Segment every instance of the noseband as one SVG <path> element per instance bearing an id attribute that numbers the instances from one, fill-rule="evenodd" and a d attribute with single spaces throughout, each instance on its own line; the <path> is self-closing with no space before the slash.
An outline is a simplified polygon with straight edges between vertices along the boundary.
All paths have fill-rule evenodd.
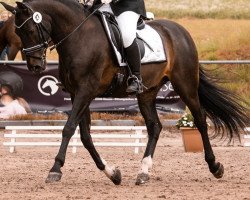
<path id="1" fill-rule="evenodd" d="M 40 59 L 44 64 L 46 61 L 46 51 L 48 47 L 51 40 L 50 41 L 46 40 L 45 36 L 44 35 L 44 30 L 49 36 L 49 33 L 45 27 L 42 23 L 43 22 L 37 23 L 34 20 L 34 23 L 37 29 L 39 37 L 39 39 L 41 42 L 40 44 L 32 46 L 32 47 L 27 48 L 23 48 L 22 51 L 26 56 L 27 57 L 35 58 L 36 59 Z M 29 20 L 33 19 L 33 16 L 35 12 L 33 10 L 26 2 L 25 4 L 30 11 L 32 12 L 32 16 L 31 16 L 28 18 L 19 26 L 15 24 L 15 26 L 17 29 L 21 29 Z M 39 57 L 32 55 L 35 52 L 40 51 L 43 50 L 43 53 L 41 57 Z"/>

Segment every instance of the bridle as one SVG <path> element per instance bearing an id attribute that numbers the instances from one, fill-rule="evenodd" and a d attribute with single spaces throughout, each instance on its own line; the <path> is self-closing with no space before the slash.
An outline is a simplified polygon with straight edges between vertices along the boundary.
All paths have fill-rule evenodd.
<path id="1" fill-rule="evenodd" d="M 53 40 L 47 41 L 44 35 L 44 30 L 49 36 L 49 33 L 47 29 L 45 27 L 42 22 L 38 23 L 36 23 L 34 22 L 37 28 L 39 36 L 39 41 L 40 39 L 41 43 L 28 48 L 23 48 L 22 52 L 27 56 L 25 57 L 31 57 L 37 59 L 41 59 L 44 64 L 46 61 L 46 52 L 49 46 L 49 45 L 52 41 Z M 56 48 L 66 40 L 83 25 L 102 5 L 103 7 L 103 3 L 102 3 L 89 14 L 74 30 L 62 39 L 57 43 L 51 46 L 50 50 L 51 51 Z M 32 12 L 32 16 L 29 17 L 19 26 L 15 24 L 15 26 L 17 29 L 21 29 L 29 20 L 33 19 L 33 16 L 35 12 L 29 5 L 28 3 L 24 3 L 28 9 Z M 41 57 L 33 56 L 32 54 L 35 52 L 39 51 L 43 49 L 43 53 Z"/>
<path id="2" fill-rule="evenodd" d="M 44 31 L 49 35 L 49 33 L 47 29 L 45 27 L 42 22 L 38 23 L 34 22 L 35 25 L 37 29 L 39 37 L 40 43 L 40 44 L 32 46 L 33 47 L 23 48 L 22 51 L 26 57 L 29 57 L 41 60 L 43 64 L 46 62 L 46 52 L 49 45 L 52 41 L 53 40 L 49 40 L 49 41 L 45 38 Z M 27 3 L 24 3 L 29 10 L 31 11 L 32 15 L 29 17 L 20 25 L 19 26 L 15 24 L 15 26 L 17 29 L 21 29 L 26 23 L 32 19 L 33 19 L 34 11 Z M 34 52 L 40 51 L 43 50 L 43 54 L 40 57 L 36 56 L 33 55 Z"/>

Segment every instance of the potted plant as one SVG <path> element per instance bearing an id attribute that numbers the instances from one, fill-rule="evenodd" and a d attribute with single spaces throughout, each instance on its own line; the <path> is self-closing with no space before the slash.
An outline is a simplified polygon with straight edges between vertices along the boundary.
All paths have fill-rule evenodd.
<path id="1" fill-rule="evenodd" d="M 203 145 L 201 135 L 194 123 L 194 119 L 192 115 L 188 113 L 187 113 L 181 117 L 177 122 L 176 126 L 181 130 L 183 143 L 185 151 L 186 152 L 202 152 L 203 150 Z"/>

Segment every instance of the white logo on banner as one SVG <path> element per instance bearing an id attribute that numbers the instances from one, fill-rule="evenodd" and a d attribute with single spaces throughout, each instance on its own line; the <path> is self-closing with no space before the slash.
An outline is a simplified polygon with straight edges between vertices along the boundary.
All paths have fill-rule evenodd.
<path id="1" fill-rule="evenodd" d="M 41 93 L 46 96 L 51 96 L 55 94 L 58 90 L 60 88 L 56 85 L 58 82 L 58 80 L 54 77 L 50 75 L 46 75 L 46 76 L 41 77 L 38 82 L 38 88 Z M 50 89 L 48 90 L 47 88 L 49 87 Z"/>

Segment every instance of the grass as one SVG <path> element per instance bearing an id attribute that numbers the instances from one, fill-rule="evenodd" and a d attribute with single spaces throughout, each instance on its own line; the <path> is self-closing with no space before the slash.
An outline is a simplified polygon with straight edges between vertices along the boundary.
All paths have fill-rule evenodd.
<path id="1" fill-rule="evenodd" d="M 188 17 L 204 19 L 204 18 L 225 19 L 250 19 L 250 4 L 249 0 L 238 0 L 237 3 L 233 0 L 203 0 L 205 1 L 199 0 L 160 0 L 156 2 L 155 0 L 145 0 L 146 4 L 147 10 L 154 12 L 157 17 L 162 17 L 174 19 L 179 18 Z"/>
<path id="2" fill-rule="evenodd" d="M 190 19 L 184 18 L 175 20 L 177 22 L 184 26 L 190 33 L 194 40 L 198 49 L 199 59 L 210 59 L 214 60 L 221 59 L 250 59 L 250 20 L 242 20 L 222 19 Z"/>
<path id="3" fill-rule="evenodd" d="M 232 91 L 236 94 L 240 94 L 238 95 L 246 102 L 242 104 L 249 108 L 250 102 L 250 92 L 249 94 L 250 88 L 250 66 L 248 65 L 212 65 L 208 67 L 213 70 L 213 74 L 217 77 L 221 77 L 222 82 L 221 85 L 226 88 Z"/>

